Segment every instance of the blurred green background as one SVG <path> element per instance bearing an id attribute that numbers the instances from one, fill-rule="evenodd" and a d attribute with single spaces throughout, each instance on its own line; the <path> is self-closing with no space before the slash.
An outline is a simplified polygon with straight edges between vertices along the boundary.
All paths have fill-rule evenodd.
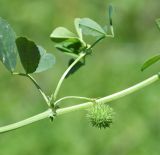
<path id="1" fill-rule="evenodd" d="M 46 72 L 40 74 L 36 74 L 35 77 L 41 85 L 44 90 L 49 94 L 54 90 L 57 82 L 63 72 L 66 68 L 68 58 L 54 48 L 54 44 L 50 41 L 49 36 L 52 30 L 58 26 L 65 26 L 75 32 L 73 25 L 73 21 L 75 17 L 89 17 L 104 25 L 107 23 L 107 6 L 111 3 L 114 7 L 114 13 L 113 17 L 115 32 L 115 39 L 108 38 L 96 47 L 92 56 L 88 58 L 86 66 L 82 68 L 75 74 L 64 82 L 63 86 L 60 92 L 60 96 L 71 95 L 75 95 L 93 97 L 102 97 L 121 90 L 141 81 L 159 71 L 159 64 L 158 63 L 143 73 L 140 71 L 140 67 L 146 59 L 160 52 L 160 33 L 156 27 L 155 23 L 155 19 L 160 17 L 160 4 L 159 0 L 118 0 L 58 0 L 0 0 L 0 16 L 5 19 L 11 24 L 18 35 L 27 36 L 51 52 L 56 56 L 57 62 L 54 68 Z M 110 104 L 116 110 L 116 118 L 114 124 L 110 129 L 100 130 L 90 127 L 86 118 L 86 111 L 81 111 L 72 113 L 59 117 L 52 123 L 46 119 L 20 129 L 0 135 L 0 155 L 7 155 L 82 155 L 148 155 L 160 155 L 160 149 L 159 145 L 160 139 L 160 95 L 160 85 L 158 82 L 143 90 L 114 102 Z M 1 63 L 0 66 L 0 126 L 15 122 L 44 111 L 47 107 L 38 92 L 29 80 L 25 78 L 16 76 L 12 77 Z"/>

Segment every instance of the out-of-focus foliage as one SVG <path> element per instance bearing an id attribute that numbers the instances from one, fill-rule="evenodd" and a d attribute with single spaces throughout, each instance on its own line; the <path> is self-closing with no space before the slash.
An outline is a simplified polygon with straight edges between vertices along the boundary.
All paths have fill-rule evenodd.
<path id="1" fill-rule="evenodd" d="M 66 80 L 63 85 L 60 95 L 78 95 L 92 97 L 100 97 L 118 91 L 136 83 L 159 71 L 159 63 L 142 74 L 140 70 L 142 63 L 149 57 L 155 55 L 160 52 L 159 33 L 154 20 L 160 17 L 160 5 L 159 0 L 149 1 L 141 0 L 142 1 L 133 0 L 110 1 L 90 0 L 45 0 L 0 0 L 0 16 L 5 19 L 12 25 L 18 36 L 27 36 L 46 49 L 56 55 L 58 62 L 53 69 L 35 76 L 41 84 L 42 88 L 50 94 L 55 87 L 60 76 L 65 69 L 68 59 L 55 49 L 52 42 L 49 37 L 50 34 L 55 27 L 64 26 L 74 32 L 73 23 L 75 17 L 88 17 L 105 26 L 108 20 L 107 7 L 111 2 L 114 6 L 113 21 L 115 32 L 115 38 L 106 40 L 96 47 L 93 52 L 92 56 L 88 57 L 87 65 L 74 75 Z M 123 155 L 159 155 L 160 151 L 159 143 L 160 139 L 160 124 L 159 126 L 160 112 L 159 95 L 160 87 L 159 82 L 137 93 L 111 103 L 116 112 L 116 119 L 111 129 L 103 130 L 98 130 L 89 126 L 86 117 L 86 112 L 77 112 L 59 117 L 52 123 L 48 120 L 44 120 L 34 124 L 12 132 L 0 135 L 0 154 L 5 155 L 11 154 L 36 155 L 52 154 L 57 155 Z M 0 124 L 1 126 L 41 112 L 47 108 L 40 95 L 28 79 L 16 76 L 12 77 L 4 67 L 0 64 L 0 106 Z"/>

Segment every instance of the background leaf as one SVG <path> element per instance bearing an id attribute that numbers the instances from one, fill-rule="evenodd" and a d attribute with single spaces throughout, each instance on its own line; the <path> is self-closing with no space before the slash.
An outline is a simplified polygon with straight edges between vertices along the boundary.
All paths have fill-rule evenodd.
<path id="1" fill-rule="evenodd" d="M 50 36 L 50 39 L 51 37 L 52 41 L 57 42 L 61 42 L 67 40 L 65 39 L 77 38 L 77 36 L 73 33 L 67 29 L 63 27 L 59 27 L 54 30 L 53 31 Z"/>
<path id="2" fill-rule="evenodd" d="M 12 28 L 11 27 L 8 23 L 8 22 L 1 18 L 0 19 L 0 59 L 5 66 L 9 71 L 13 72 L 16 66 L 17 54 L 15 41 L 16 35 Z"/>
<path id="3" fill-rule="evenodd" d="M 45 49 L 44 49 L 40 46 L 38 46 L 39 51 L 41 56 L 40 61 L 36 70 L 35 73 L 38 73 L 49 69 L 52 68 L 55 63 L 55 58 L 52 54 L 48 53 L 46 53 Z"/>
<path id="4" fill-rule="evenodd" d="M 98 37 L 102 37 L 102 36 L 106 35 L 106 34 L 102 27 L 94 21 L 88 18 L 82 18 L 79 22 L 80 28 L 82 28 L 82 33 L 86 35 L 90 35 Z"/>
<path id="5" fill-rule="evenodd" d="M 40 59 L 40 53 L 38 48 L 34 42 L 27 39 L 28 38 L 22 37 L 18 37 L 20 38 L 17 38 L 16 42 L 21 62 L 26 72 L 27 73 L 31 73 L 35 72 L 38 66 Z"/>
<path id="6" fill-rule="evenodd" d="M 143 71 L 147 68 L 154 64 L 155 63 L 160 60 L 160 55 L 157 55 L 153 57 L 146 61 L 143 65 L 141 69 L 141 71 Z"/>

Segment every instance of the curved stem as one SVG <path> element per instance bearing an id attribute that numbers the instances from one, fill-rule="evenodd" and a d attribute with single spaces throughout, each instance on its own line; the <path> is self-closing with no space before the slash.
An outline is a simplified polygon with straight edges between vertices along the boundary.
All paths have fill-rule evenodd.
<path id="1" fill-rule="evenodd" d="M 59 115 L 74 111 L 88 108 L 92 106 L 93 104 L 98 103 L 96 104 L 101 103 L 107 103 L 118 99 L 133 93 L 151 84 L 155 82 L 160 79 L 159 74 L 157 74 L 133 86 L 118 92 L 108 96 L 98 99 L 93 102 L 88 102 L 77 105 L 76 105 L 69 107 L 65 108 L 57 109 L 57 114 Z"/>
<path id="2" fill-rule="evenodd" d="M 58 93 L 63 82 L 66 76 L 75 64 L 80 60 L 87 54 L 85 53 L 81 53 L 77 59 L 71 64 L 63 74 L 60 79 L 55 90 L 54 94 L 51 95 L 51 101 L 52 99 L 56 100 Z"/>
<path id="3" fill-rule="evenodd" d="M 77 99 L 91 101 L 95 101 L 95 99 L 85 97 L 75 96 L 66 96 L 62 98 L 61 98 L 54 103 L 55 108 L 56 107 L 59 107 L 60 102 L 67 99 Z"/>
<path id="4" fill-rule="evenodd" d="M 101 37 L 96 40 L 87 50 L 88 50 L 92 49 L 95 45 L 106 37 L 105 35 Z"/>
<path id="5" fill-rule="evenodd" d="M 55 102 L 56 99 L 58 94 L 58 93 L 63 82 L 66 76 L 69 72 L 79 60 L 81 60 L 86 54 L 87 56 L 87 51 L 88 51 L 94 47 L 97 43 L 106 37 L 107 36 L 103 36 L 99 38 L 91 45 L 91 46 L 84 51 L 85 52 L 80 53 L 79 57 L 71 64 L 63 74 L 58 83 L 56 88 L 54 92 L 54 94 L 52 94 L 50 98 L 51 98 L 50 100 L 51 102 L 53 98 Z"/>
<path id="6" fill-rule="evenodd" d="M 72 106 L 65 108 L 57 109 L 56 113 L 58 117 L 59 114 L 60 115 L 74 111 L 88 108 L 92 106 L 93 104 L 104 103 L 110 102 L 133 93 L 157 81 L 158 79 L 159 81 L 159 74 L 157 74 L 133 86 L 121 91 L 105 97 L 98 99 L 93 102 L 87 102 L 77 105 Z M 6 132 L 12 130 L 19 128 L 32 123 L 49 117 L 53 115 L 53 111 L 50 109 L 44 112 L 29 118 L 13 124 L 2 127 L 0 127 L 0 133 Z"/>
<path id="7" fill-rule="evenodd" d="M 50 105 L 50 101 L 47 96 L 44 92 L 36 81 L 31 75 L 22 73 L 15 73 L 15 72 L 11 74 L 16 75 L 18 75 L 23 76 L 29 78 L 36 87 L 40 93 L 47 104 L 49 107 Z"/>

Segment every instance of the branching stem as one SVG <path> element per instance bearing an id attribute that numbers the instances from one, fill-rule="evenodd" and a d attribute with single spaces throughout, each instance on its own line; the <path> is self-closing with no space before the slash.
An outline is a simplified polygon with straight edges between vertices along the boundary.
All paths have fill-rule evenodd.
<path id="1" fill-rule="evenodd" d="M 60 79 L 55 90 L 54 94 L 51 95 L 51 100 L 54 99 L 54 102 L 56 100 L 58 93 L 63 82 L 66 76 L 76 63 L 82 59 L 86 54 L 87 53 L 81 53 L 77 59 L 71 64 L 63 74 Z"/>
<path id="2" fill-rule="evenodd" d="M 110 102 L 133 93 L 159 80 L 159 74 L 157 74 L 153 76 L 133 86 L 121 91 L 105 97 L 95 100 L 95 102 L 86 102 L 81 104 L 68 107 L 64 108 L 58 109 L 56 111 L 57 116 L 60 115 L 71 112 L 79 110 L 86 109 L 92 106 L 93 104 L 104 103 Z M 53 111 L 50 109 L 44 112 L 29 118 L 13 124 L 1 127 L 0 128 L 0 133 L 3 133 L 8 131 L 15 130 L 16 129 L 32 123 L 49 117 L 53 115 Z"/>
<path id="3" fill-rule="evenodd" d="M 80 53 L 79 57 L 71 64 L 63 74 L 60 79 L 54 92 L 51 96 L 50 99 L 51 97 L 50 101 L 52 101 L 52 98 L 55 102 L 57 98 L 57 96 L 58 94 L 61 86 L 66 76 L 69 72 L 76 64 L 77 62 L 81 60 L 81 59 L 87 55 L 87 51 L 88 51 L 93 48 L 96 44 L 106 37 L 107 36 L 103 36 L 99 38 L 91 45 L 91 46 L 84 51 L 85 52 Z"/>

